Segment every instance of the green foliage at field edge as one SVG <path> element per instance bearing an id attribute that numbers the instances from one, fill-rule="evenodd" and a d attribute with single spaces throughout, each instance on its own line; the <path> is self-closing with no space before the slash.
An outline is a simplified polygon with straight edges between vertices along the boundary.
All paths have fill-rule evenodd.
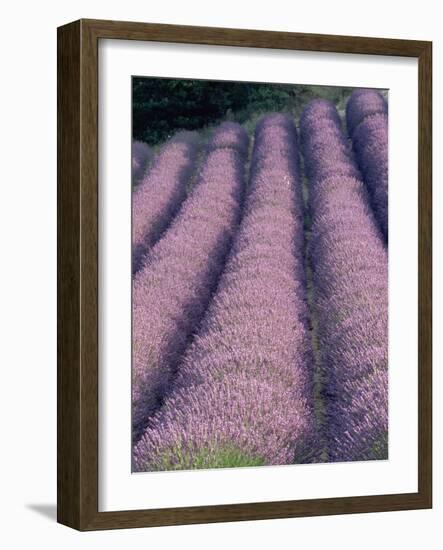
<path id="1" fill-rule="evenodd" d="M 297 118 L 307 102 L 316 97 L 332 100 L 339 110 L 344 108 L 345 99 L 353 89 L 349 88 L 287 84 L 276 84 L 199 80 L 133 77 L 133 138 L 154 146 L 168 139 L 179 130 L 202 130 L 224 120 L 232 120 L 242 124 L 251 132 L 256 121 L 262 114 L 273 111 L 288 112 Z"/>

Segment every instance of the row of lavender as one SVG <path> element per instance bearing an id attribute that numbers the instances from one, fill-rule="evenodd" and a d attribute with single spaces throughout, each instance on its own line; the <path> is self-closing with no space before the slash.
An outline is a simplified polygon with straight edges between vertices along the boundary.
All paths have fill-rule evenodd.
<path id="1" fill-rule="evenodd" d="M 308 335 L 304 264 L 303 208 L 296 131 L 292 121 L 283 115 L 266 116 L 257 126 L 245 212 L 224 270 L 224 260 L 238 222 L 248 139 L 241 126 L 222 124 L 207 147 L 206 159 L 194 189 L 173 221 L 173 215 L 186 195 L 184 189 L 195 164 L 198 147 L 196 137 L 186 134 L 165 146 L 135 193 L 134 227 L 143 227 L 134 233 L 134 249 L 140 252 L 134 280 L 133 393 L 134 465 L 137 470 L 290 463 L 318 460 L 323 433 L 315 426 L 312 353 Z M 356 460 L 386 456 L 387 411 L 387 293 L 386 252 L 369 210 L 365 189 L 334 105 L 319 100 L 306 108 L 301 120 L 306 172 L 311 184 L 311 207 L 313 218 L 312 258 L 316 293 L 315 309 L 319 319 L 325 386 L 322 396 L 327 411 L 326 440 L 329 460 Z M 374 113 L 360 92 L 348 102 L 348 125 L 356 135 Z M 162 220 L 162 231 L 173 222 L 158 244 L 159 231 L 149 231 L 156 216 Z M 368 162 L 375 149 L 355 148 L 360 163 Z M 211 300 L 219 275 L 223 272 L 215 297 Z M 371 192 L 378 185 L 373 176 Z M 164 155 L 172 145 L 172 157 Z M 370 257 L 365 264 L 363 249 Z M 164 199 L 155 197 L 156 188 Z"/>
<path id="2" fill-rule="evenodd" d="M 346 115 L 348 131 L 352 138 L 354 150 L 369 193 L 371 204 L 385 240 L 388 241 L 388 106 L 382 95 L 373 90 L 363 89 L 353 92 L 347 104 Z"/>
<path id="3" fill-rule="evenodd" d="M 234 232 L 238 224 L 244 183 L 244 170 L 248 141 L 248 137 L 242 126 L 226 123 L 215 132 L 195 185 L 165 234 L 143 257 L 133 281 L 133 346 L 132 383 L 133 439 L 137 440 L 151 415 L 160 405 L 167 390 L 178 359 L 184 350 L 190 335 L 199 322 L 217 282 Z M 142 189 L 145 198 L 155 196 L 155 189 L 163 198 L 170 194 L 177 196 L 176 189 L 184 186 L 184 172 L 189 173 L 195 143 L 187 135 L 185 139 L 176 140 L 160 153 L 160 158 L 147 176 L 147 180 L 158 177 L 157 187 L 151 191 Z M 143 209 L 147 225 L 151 218 L 146 214 L 167 201 L 163 200 L 144 205 L 136 193 L 134 220 Z M 164 157 L 171 159 L 164 166 Z M 163 167 L 164 178 L 159 177 Z"/>
<path id="4" fill-rule="evenodd" d="M 156 156 L 150 168 L 146 170 L 147 161 L 143 157 L 145 151 L 140 145 L 136 146 L 136 154 L 133 161 L 133 173 L 135 182 L 140 181 L 133 194 L 132 203 L 132 255 L 133 273 L 138 272 L 144 256 L 167 228 L 186 196 L 186 184 L 191 175 L 197 156 L 199 146 L 197 134 L 189 132 L 182 132 L 166 143 Z M 144 176 L 140 178 L 140 171 L 144 171 Z"/>
<path id="5" fill-rule="evenodd" d="M 257 125 L 249 185 L 244 214 L 216 293 L 197 333 L 179 366 L 172 389 L 163 406 L 153 418 L 134 450 L 134 466 L 137 471 L 265 464 L 286 464 L 314 460 L 318 449 L 313 408 L 312 361 L 308 331 L 304 268 L 303 204 L 299 171 L 296 131 L 292 120 L 282 115 L 267 116 Z"/>
<path id="6" fill-rule="evenodd" d="M 388 289 L 387 252 L 370 207 L 368 193 L 354 159 L 351 148 L 341 129 L 341 123 L 334 105 L 324 100 L 316 100 L 307 107 L 301 118 L 301 134 L 307 174 L 311 184 L 310 194 L 311 226 L 310 260 L 313 272 L 314 294 L 314 313 L 317 317 L 319 342 L 321 351 L 321 368 L 324 385 L 322 394 L 326 413 L 326 435 L 329 461 L 344 461 L 387 458 L 388 404 L 387 336 L 388 324 Z"/>

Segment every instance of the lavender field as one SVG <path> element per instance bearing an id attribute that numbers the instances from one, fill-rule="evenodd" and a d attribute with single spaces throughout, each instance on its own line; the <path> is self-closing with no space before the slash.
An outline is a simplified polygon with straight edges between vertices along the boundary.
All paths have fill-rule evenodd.
<path id="1" fill-rule="evenodd" d="M 198 130 L 184 127 L 158 144 L 134 139 L 132 151 L 133 195 L 132 204 L 132 467 L 134 472 L 375 460 L 388 459 L 388 105 L 385 95 L 375 90 L 341 90 L 341 103 L 299 92 L 300 108 L 292 104 L 278 112 L 263 111 L 245 121 L 230 115 Z M 163 125 L 152 125 L 156 132 L 162 132 Z"/>

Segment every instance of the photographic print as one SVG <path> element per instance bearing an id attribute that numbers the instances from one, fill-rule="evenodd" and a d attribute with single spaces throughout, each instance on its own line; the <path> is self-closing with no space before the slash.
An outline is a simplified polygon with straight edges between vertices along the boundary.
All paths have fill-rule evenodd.
<path id="1" fill-rule="evenodd" d="M 388 90 L 321 86 L 138 77 L 132 77 L 132 471 L 141 472 L 380 460 L 388 460 Z"/>

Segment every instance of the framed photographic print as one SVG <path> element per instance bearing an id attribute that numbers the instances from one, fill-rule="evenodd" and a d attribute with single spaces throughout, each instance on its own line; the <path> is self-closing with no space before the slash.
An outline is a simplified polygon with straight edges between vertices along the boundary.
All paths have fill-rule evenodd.
<path id="1" fill-rule="evenodd" d="M 58 521 L 76 529 L 90 530 L 430 508 L 432 504 L 431 329 L 432 69 L 431 42 L 87 20 L 81 20 L 58 28 Z"/>

